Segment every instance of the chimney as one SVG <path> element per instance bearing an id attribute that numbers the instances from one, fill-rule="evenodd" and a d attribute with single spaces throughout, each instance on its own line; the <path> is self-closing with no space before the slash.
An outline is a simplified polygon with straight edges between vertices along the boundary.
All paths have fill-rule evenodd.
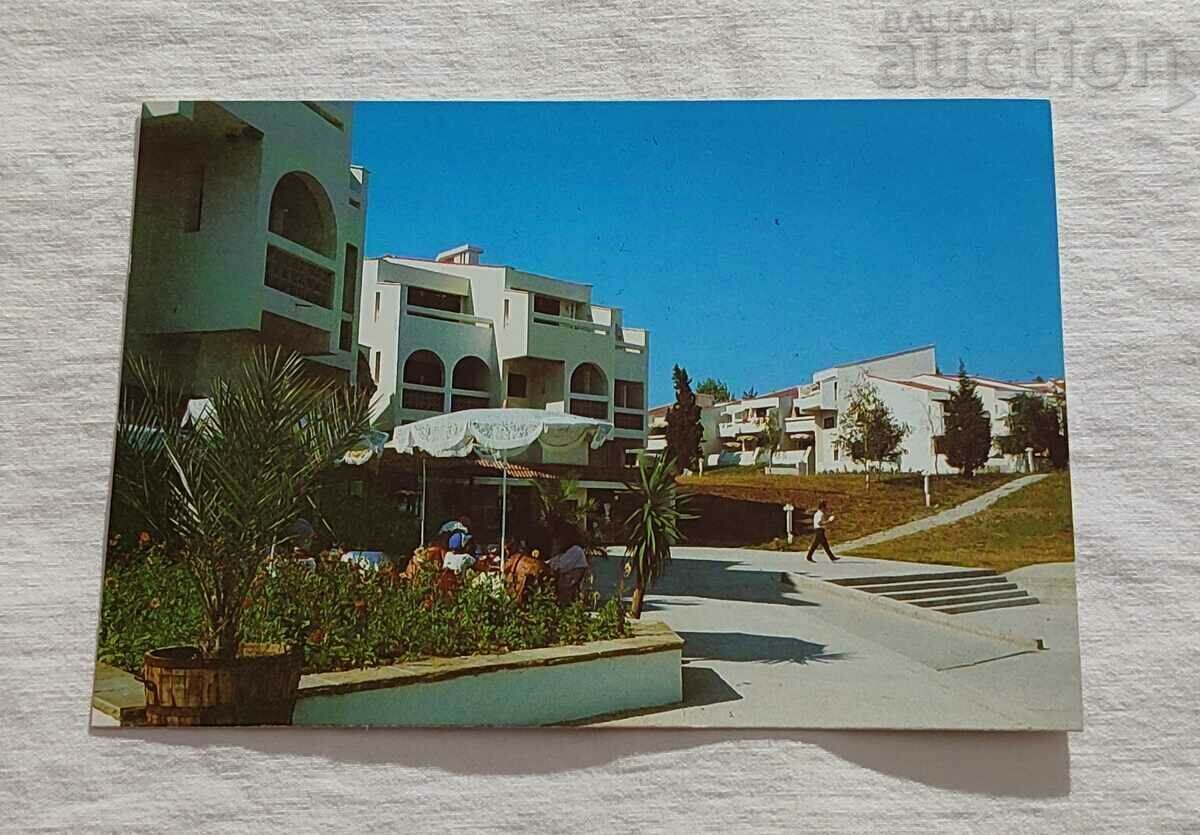
<path id="1" fill-rule="evenodd" d="M 436 257 L 436 262 L 467 265 L 478 265 L 483 249 L 473 245 L 465 244 L 439 253 Z"/>

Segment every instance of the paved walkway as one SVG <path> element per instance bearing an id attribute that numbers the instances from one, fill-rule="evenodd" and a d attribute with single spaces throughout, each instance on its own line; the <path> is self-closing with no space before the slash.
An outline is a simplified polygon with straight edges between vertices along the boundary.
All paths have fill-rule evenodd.
<path id="1" fill-rule="evenodd" d="M 805 562 L 803 554 L 735 549 L 680 547 L 665 574 L 648 595 L 643 618 L 665 621 L 684 638 L 684 705 L 615 719 L 604 724 L 731 727 L 1037 729 L 1061 728 L 1078 721 L 1079 680 L 1072 564 L 1043 569 L 1062 592 L 1053 604 L 985 614 L 1004 632 L 1048 639 L 1049 652 L 1031 651 L 987 634 L 918 620 L 872 604 L 868 596 L 848 596 L 817 582 L 798 590 L 781 583 L 782 572 L 804 571 L 820 577 L 844 570 L 846 575 L 896 573 L 908 564 L 854 557 L 833 564 Z M 595 561 L 597 587 L 604 593 L 615 587 L 620 558 Z M 960 615 L 964 626 L 977 616 Z M 936 570 L 937 566 L 922 564 L 920 571 Z"/>
<path id="2" fill-rule="evenodd" d="M 998 500 L 1045 478 L 1047 474 L 1033 474 L 1016 479 L 988 492 L 941 512 L 847 542 L 839 543 L 834 547 L 836 552 L 856 550 L 937 527 L 954 523 L 988 508 Z"/>

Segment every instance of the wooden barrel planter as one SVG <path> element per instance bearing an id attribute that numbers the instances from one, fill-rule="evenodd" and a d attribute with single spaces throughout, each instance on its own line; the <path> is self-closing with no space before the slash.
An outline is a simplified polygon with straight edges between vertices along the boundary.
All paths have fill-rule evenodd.
<path id="1" fill-rule="evenodd" d="M 246 644 L 235 660 L 206 659 L 196 647 L 167 647 L 147 652 L 144 658 L 145 724 L 156 726 L 265 725 L 290 724 L 298 690 L 303 660 L 302 649 L 298 646 L 290 649 L 281 644 Z"/>

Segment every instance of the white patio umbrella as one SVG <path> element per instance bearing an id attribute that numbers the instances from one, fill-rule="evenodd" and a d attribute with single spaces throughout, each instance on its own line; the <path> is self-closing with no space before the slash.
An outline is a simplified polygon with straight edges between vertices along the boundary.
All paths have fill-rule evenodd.
<path id="1" fill-rule="evenodd" d="M 588 444 L 596 449 L 614 436 L 613 423 L 566 413 L 532 409 L 500 409 L 472 409 L 440 415 L 395 428 L 390 446 L 402 453 L 422 452 L 434 457 L 464 457 L 474 452 L 500 460 L 502 473 L 501 568 L 504 564 L 507 516 L 507 460 L 538 442 L 545 448 L 566 449 Z M 422 470 L 422 543 L 425 538 L 425 482 L 423 461 Z"/>

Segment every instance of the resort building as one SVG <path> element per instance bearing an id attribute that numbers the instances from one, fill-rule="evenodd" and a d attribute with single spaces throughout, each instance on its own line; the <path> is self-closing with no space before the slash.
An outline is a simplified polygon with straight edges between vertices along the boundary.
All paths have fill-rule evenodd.
<path id="1" fill-rule="evenodd" d="M 204 395 L 212 378 L 229 372 L 258 344 L 301 353 L 314 375 L 355 384 L 360 365 L 356 334 L 368 173 L 350 162 L 352 106 L 333 102 L 240 102 L 170 101 L 145 103 L 140 121 L 126 326 L 126 351 L 156 357 L 191 393 Z"/>
<path id="2" fill-rule="evenodd" d="M 722 444 L 718 426 L 722 404 L 717 403 L 713 395 L 704 393 L 695 393 L 696 402 L 701 411 L 701 423 L 703 431 L 701 442 L 701 453 L 705 460 L 711 455 L 720 451 Z M 667 427 L 667 413 L 673 404 L 665 404 L 652 408 L 649 412 L 649 432 L 646 444 L 646 452 L 658 454 L 667 449 L 666 431 Z"/>
<path id="3" fill-rule="evenodd" d="M 709 456 L 708 465 L 765 465 L 805 474 L 859 470 L 837 446 L 839 420 L 850 399 L 854 387 L 864 381 L 872 384 L 897 421 L 908 425 L 910 432 L 903 443 L 904 451 L 891 465 L 902 472 L 955 473 L 940 448 L 944 429 L 944 405 L 959 382 L 956 377 L 939 373 L 933 344 L 914 349 L 833 366 L 812 374 L 811 382 L 756 398 L 738 400 L 725 405 L 719 426 L 725 449 Z M 1029 383 L 1006 382 L 982 377 L 972 377 L 991 424 L 993 451 L 985 469 L 1015 472 L 1024 466 L 1023 456 L 1001 454 L 997 440 L 1008 434 L 1009 401 L 1022 394 L 1054 398 L 1063 390 L 1061 381 Z M 769 420 L 781 420 L 779 443 L 770 462 L 766 462 L 761 440 Z"/>
<path id="4" fill-rule="evenodd" d="M 391 256 L 367 259 L 363 271 L 363 307 L 359 315 L 359 337 L 369 353 L 369 370 L 377 386 L 376 422 L 385 429 L 445 412 L 500 406 L 545 409 L 612 421 L 617 437 L 599 450 L 556 451 L 535 446 L 521 458 L 522 463 L 612 467 L 632 463 L 637 451 L 645 447 L 647 434 L 646 385 L 650 341 L 646 331 L 625 326 L 621 309 L 594 304 L 590 285 L 530 273 L 513 267 L 480 263 L 481 248 L 467 244 L 441 253 L 433 260 Z"/>

